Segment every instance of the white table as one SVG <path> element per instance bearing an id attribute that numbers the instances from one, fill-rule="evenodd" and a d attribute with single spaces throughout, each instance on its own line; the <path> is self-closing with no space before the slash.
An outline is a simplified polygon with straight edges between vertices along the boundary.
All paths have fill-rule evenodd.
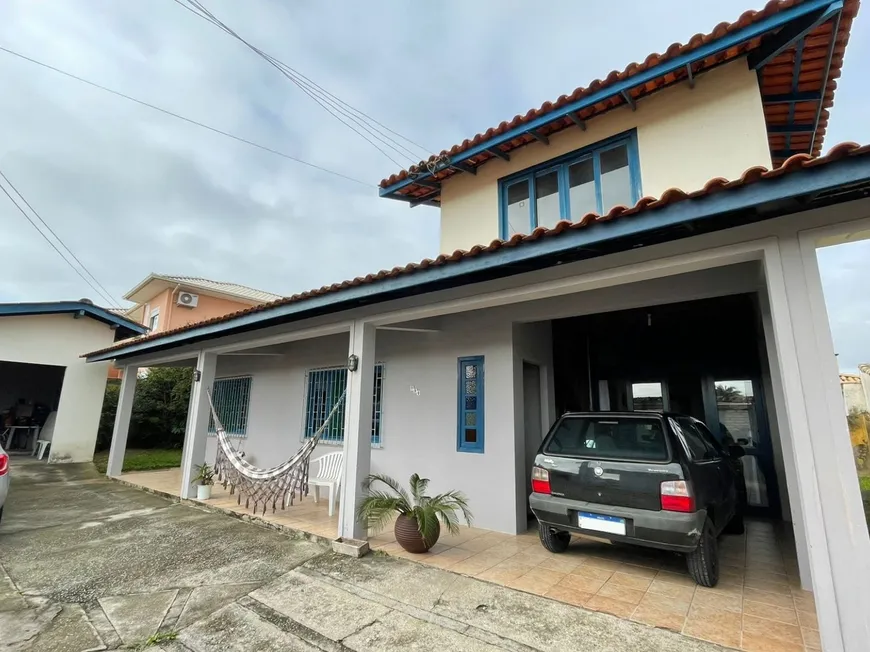
<path id="1" fill-rule="evenodd" d="M 1 434 L 0 432 L 0 445 L 4 450 L 9 451 L 9 447 L 17 431 L 23 430 L 27 432 L 28 434 L 33 433 L 33 443 L 32 447 L 35 448 L 39 433 L 40 427 L 36 425 L 26 426 L 17 426 L 7 426 Z M 24 443 L 28 443 L 26 439 Z"/>

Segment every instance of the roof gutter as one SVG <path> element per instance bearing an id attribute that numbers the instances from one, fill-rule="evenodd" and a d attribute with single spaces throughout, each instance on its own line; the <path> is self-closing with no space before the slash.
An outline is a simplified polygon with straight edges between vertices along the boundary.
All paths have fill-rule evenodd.
<path id="1" fill-rule="evenodd" d="M 566 117 L 616 95 L 621 94 L 669 73 L 677 71 L 698 61 L 780 28 L 793 21 L 831 7 L 831 0 L 807 0 L 807 1 L 774 14 L 754 24 L 747 26 L 685 54 L 677 56 L 644 71 L 608 86 L 604 89 L 586 96 L 478 144 L 438 165 L 431 171 L 424 171 L 388 186 L 379 189 L 379 196 L 406 201 L 417 200 L 411 197 L 394 196 L 401 190 L 408 186 L 430 178 L 448 168 L 461 169 L 463 162 L 478 155 L 557 120 Z"/>
<path id="2" fill-rule="evenodd" d="M 534 242 L 517 246 L 505 246 L 498 250 L 452 264 L 432 266 L 425 269 L 316 296 L 159 338 L 130 344 L 110 351 L 84 356 L 91 362 L 129 357 L 297 320 L 317 314 L 327 314 L 402 297 L 469 283 L 475 274 L 487 273 L 494 278 L 493 270 L 501 270 L 501 277 L 522 272 L 523 268 L 548 257 L 575 253 L 580 249 L 654 230 L 740 211 L 756 210 L 776 201 L 766 218 L 792 212 L 779 206 L 783 199 L 810 196 L 850 184 L 870 182 L 870 154 L 832 161 L 817 168 L 809 168 L 747 185 L 730 191 L 718 192 L 640 212 L 629 219 L 617 219 L 605 224 L 595 224 L 562 232 L 559 237 L 544 237 Z"/>
<path id="3" fill-rule="evenodd" d="M 136 333 L 143 334 L 147 332 L 146 328 L 140 324 L 95 305 L 76 301 L 64 302 L 0 304 L 0 317 L 7 316 L 23 316 L 53 314 L 73 314 L 76 318 L 87 316 L 111 326 L 122 327 Z"/>

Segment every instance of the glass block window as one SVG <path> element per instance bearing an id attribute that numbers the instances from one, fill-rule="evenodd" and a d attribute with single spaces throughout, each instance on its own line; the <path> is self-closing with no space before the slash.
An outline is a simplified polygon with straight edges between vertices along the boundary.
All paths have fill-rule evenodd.
<path id="1" fill-rule="evenodd" d="M 322 425 L 345 390 L 347 383 L 347 367 L 335 367 L 309 370 L 307 374 L 307 388 L 305 408 L 304 438 L 311 438 Z M 376 364 L 374 370 L 373 405 L 371 442 L 373 446 L 381 446 L 384 364 Z M 321 442 L 340 444 L 344 442 L 345 415 L 346 402 L 340 407 L 321 436 Z"/>
<path id="2" fill-rule="evenodd" d="M 458 416 L 457 451 L 482 453 L 484 449 L 484 360 L 483 356 L 459 358 L 458 371 Z"/>
<path id="3" fill-rule="evenodd" d="M 249 409 L 252 378 L 248 376 L 216 379 L 213 388 L 213 403 L 220 419 L 226 430 L 227 434 L 235 436 L 246 436 Z M 215 434 L 215 424 L 210 418 L 209 427 L 209 433 Z"/>

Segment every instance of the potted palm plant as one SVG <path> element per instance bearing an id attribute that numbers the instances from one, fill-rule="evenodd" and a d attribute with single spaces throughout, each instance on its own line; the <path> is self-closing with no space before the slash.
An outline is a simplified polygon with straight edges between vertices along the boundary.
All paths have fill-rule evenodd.
<path id="1" fill-rule="evenodd" d="M 215 472 L 211 466 L 206 463 L 195 467 L 197 474 L 192 480 L 192 484 L 197 484 L 197 500 L 208 500 L 211 496 L 211 490 L 214 483 Z"/>
<path id="2" fill-rule="evenodd" d="M 459 515 L 470 527 L 472 518 L 465 495 L 458 491 L 452 491 L 432 496 L 425 495 L 430 479 L 420 478 L 418 474 L 413 474 L 409 481 L 409 493 L 396 480 L 386 475 L 372 474 L 367 477 L 364 483 L 366 495 L 359 505 L 357 512 L 358 519 L 365 522 L 370 531 L 380 531 L 397 514 L 394 529 L 396 540 L 402 548 L 411 553 L 425 553 L 436 543 L 440 535 L 441 523 L 452 534 L 458 533 Z M 372 489 L 377 484 L 384 485 L 386 490 Z"/>

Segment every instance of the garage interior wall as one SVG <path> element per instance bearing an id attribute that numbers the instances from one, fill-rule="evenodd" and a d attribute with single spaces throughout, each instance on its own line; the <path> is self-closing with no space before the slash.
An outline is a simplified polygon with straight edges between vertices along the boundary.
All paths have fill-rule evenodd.
<path id="1" fill-rule="evenodd" d="M 92 460 L 107 379 L 109 362 L 86 364 L 80 356 L 85 352 L 107 347 L 114 342 L 116 331 L 103 323 L 87 317 L 76 318 L 71 314 L 46 314 L 26 316 L 5 316 L 0 319 L 0 360 L 28 364 L 60 366 L 66 368 L 58 403 L 58 412 L 49 457 L 49 462 L 84 462 Z"/>
<path id="2" fill-rule="evenodd" d="M 30 402 L 46 405 L 52 411 L 57 409 L 59 402 L 65 367 L 0 361 L 0 412 L 16 403 L 21 399 L 25 399 Z"/>

